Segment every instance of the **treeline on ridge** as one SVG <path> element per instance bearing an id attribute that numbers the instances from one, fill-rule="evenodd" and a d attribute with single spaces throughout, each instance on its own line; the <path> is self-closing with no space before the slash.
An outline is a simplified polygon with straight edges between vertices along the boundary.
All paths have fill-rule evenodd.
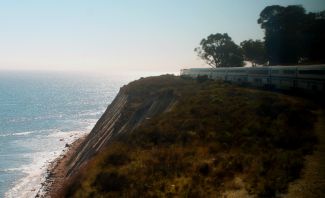
<path id="1" fill-rule="evenodd" d="M 248 39 L 240 43 L 240 46 L 234 43 L 231 38 L 227 33 L 222 34 L 220 33 L 212 34 L 202 40 L 199 47 L 194 48 L 200 58 L 213 67 L 239 67 L 244 66 L 244 61 L 252 62 L 252 66 L 261 65 L 287 65 L 314 64 L 325 63 L 325 11 L 314 13 L 311 12 L 307 13 L 303 7 L 298 5 L 290 5 L 286 7 L 277 5 L 272 5 L 263 9 L 257 22 L 265 32 L 264 41 Z"/>

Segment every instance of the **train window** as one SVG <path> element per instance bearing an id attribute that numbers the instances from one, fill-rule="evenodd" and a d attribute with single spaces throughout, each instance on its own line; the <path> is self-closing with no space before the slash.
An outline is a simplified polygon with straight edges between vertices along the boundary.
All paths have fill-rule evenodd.
<path id="1" fill-rule="evenodd" d="M 254 81 L 256 83 L 262 83 L 262 79 L 255 78 Z"/>
<path id="2" fill-rule="evenodd" d="M 229 70 L 230 73 L 243 73 L 245 71 L 243 70 Z"/>
<path id="3" fill-rule="evenodd" d="M 249 73 L 252 74 L 268 74 L 268 70 L 266 69 L 262 69 L 264 70 L 250 70 Z"/>
<path id="4" fill-rule="evenodd" d="M 299 74 L 303 74 L 316 75 L 325 75 L 325 70 L 301 70 L 300 69 Z"/>
<path id="5" fill-rule="evenodd" d="M 295 74 L 295 70 L 283 70 L 283 74 Z"/>
<path id="6" fill-rule="evenodd" d="M 279 70 L 272 70 L 272 74 L 279 74 Z"/>

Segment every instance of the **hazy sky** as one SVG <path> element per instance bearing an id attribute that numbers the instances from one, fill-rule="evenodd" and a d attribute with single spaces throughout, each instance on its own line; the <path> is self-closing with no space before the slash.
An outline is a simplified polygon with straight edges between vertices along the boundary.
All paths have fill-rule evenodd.
<path id="1" fill-rule="evenodd" d="M 100 72 L 116 73 L 124 71 L 149 71 L 174 72 L 183 67 L 197 67 L 206 65 L 196 55 L 193 49 L 198 46 L 201 39 L 212 33 L 228 33 L 237 44 L 246 39 L 262 39 L 264 34 L 257 23 L 258 15 L 265 6 L 274 4 L 285 5 L 299 4 L 304 6 L 307 11 L 318 11 L 325 10 L 325 0 L 210 0 L 61 0 L 0 0 L 0 69 L 14 69 L 27 70 L 31 69 L 76 70 L 96 70 Z"/>

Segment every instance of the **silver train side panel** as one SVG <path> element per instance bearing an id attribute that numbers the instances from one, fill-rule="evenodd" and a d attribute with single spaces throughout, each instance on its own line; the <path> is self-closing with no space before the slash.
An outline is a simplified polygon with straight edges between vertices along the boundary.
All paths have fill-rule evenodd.
<path id="1" fill-rule="evenodd" d="M 225 81 L 237 84 L 246 84 L 257 87 L 270 87 L 276 89 L 285 90 L 289 90 L 296 89 L 301 90 L 321 92 L 325 93 L 325 65 L 311 65 L 303 66 L 269 66 L 259 67 L 251 68 L 253 67 L 229 68 L 197 68 L 185 69 L 181 70 L 181 75 L 190 77 L 195 78 L 199 76 L 206 76 L 211 79 Z"/>

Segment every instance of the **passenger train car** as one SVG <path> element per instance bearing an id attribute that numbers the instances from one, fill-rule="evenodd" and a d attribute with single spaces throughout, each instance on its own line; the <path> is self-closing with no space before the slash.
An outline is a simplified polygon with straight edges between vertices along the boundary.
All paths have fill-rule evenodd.
<path id="1" fill-rule="evenodd" d="M 313 91 L 325 93 L 325 65 L 308 65 L 304 66 L 274 66 L 252 67 L 243 67 L 221 68 L 201 68 L 181 69 L 181 76 L 186 76 L 195 78 L 199 76 L 206 76 L 211 79 L 220 80 L 224 81 L 238 84 L 249 85 L 257 87 L 263 87 L 282 90 L 298 90 Z"/>

